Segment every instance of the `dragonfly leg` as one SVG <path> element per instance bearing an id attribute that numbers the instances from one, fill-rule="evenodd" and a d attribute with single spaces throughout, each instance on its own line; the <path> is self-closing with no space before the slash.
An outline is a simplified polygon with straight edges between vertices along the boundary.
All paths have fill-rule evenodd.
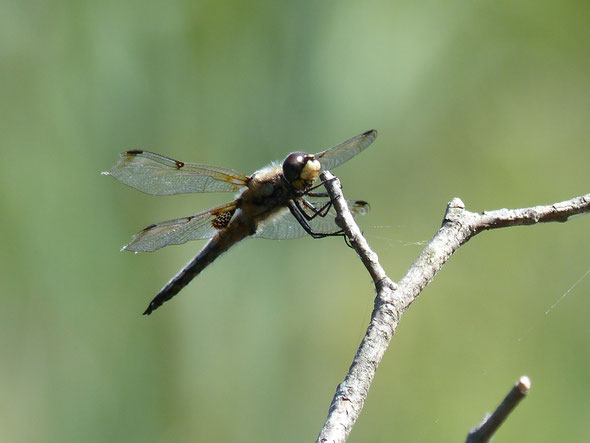
<path id="1" fill-rule="evenodd" d="M 318 209 L 306 200 L 304 199 L 294 201 L 294 207 L 289 204 L 289 209 L 294 216 L 307 233 L 314 238 L 323 238 L 331 236 L 339 236 L 343 237 L 345 242 L 348 247 L 354 249 L 343 229 L 332 233 L 317 233 L 312 230 L 307 221 L 313 220 L 316 216 L 325 217 L 332 206 L 332 202 L 330 201 L 326 202 L 320 209 Z M 301 202 L 314 213 L 311 217 L 301 205 Z"/>
<path id="2" fill-rule="evenodd" d="M 304 195 L 317 196 L 327 197 L 329 195 L 325 192 L 321 193 L 315 193 L 309 192 L 320 187 L 324 186 L 327 182 L 332 181 L 337 179 L 338 178 L 334 176 L 328 180 L 324 180 L 319 183 L 316 185 L 311 187 L 304 192 Z"/>
<path id="3" fill-rule="evenodd" d="M 317 214 L 313 216 L 309 216 L 303 209 L 297 201 L 293 202 L 289 202 L 288 207 L 291 213 L 296 219 L 305 231 L 313 238 L 323 238 L 333 236 L 346 236 L 343 230 L 338 231 L 330 233 L 322 233 L 314 232 L 310 226 L 307 220 L 312 220 Z"/>
<path id="4" fill-rule="evenodd" d="M 332 202 L 330 201 L 324 203 L 320 208 L 316 208 L 313 204 L 304 199 L 293 200 L 297 208 L 304 218 L 309 221 L 314 219 L 315 217 L 319 216 L 323 218 L 327 215 L 332 206 Z M 311 211 L 312 215 L 307 214 L 306 208 Z"/>

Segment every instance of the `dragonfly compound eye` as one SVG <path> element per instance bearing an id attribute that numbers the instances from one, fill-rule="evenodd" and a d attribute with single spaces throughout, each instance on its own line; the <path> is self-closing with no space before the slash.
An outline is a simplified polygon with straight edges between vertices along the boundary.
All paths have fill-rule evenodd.
<path id="1" fill-rule="evenodd" d="M 307 162 L 306 153 L 300 152 L 295 152 L 288 155 L 284 161 L 282 167 L 284 176 L 289 182 L 293 182 L 299 179 L 302 171 L 305 166 Z"/>

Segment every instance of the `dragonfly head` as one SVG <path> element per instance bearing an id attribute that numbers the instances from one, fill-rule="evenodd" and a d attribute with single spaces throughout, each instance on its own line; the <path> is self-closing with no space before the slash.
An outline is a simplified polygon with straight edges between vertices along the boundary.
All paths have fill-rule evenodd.
<path id="1" fill-rule="evenodd" d="M 302 152 L 295 152 L 288 155 L 284 161 L 282 166 L 284 178 L 297 190 L 305 190 L 313 185 L 319 174 L 321 167 L 320 163 L 313 155 Z"/>

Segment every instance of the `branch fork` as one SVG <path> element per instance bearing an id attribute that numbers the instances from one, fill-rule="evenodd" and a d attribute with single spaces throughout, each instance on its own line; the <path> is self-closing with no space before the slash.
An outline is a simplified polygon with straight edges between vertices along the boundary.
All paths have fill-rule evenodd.
<path id="1" fill-rule="evenodd" d="M 448 204 L 441 226 L 417 259 L 398 283 L 393 282 L 380 264 L 376 253 L 372 251 L 355 222 L 342 194 L 339 180 L 327 170 L 320 175 L 338 215 L 337 222 L 344 231 L 373 280 L 377 293 L 369 325 L 346 376 L 337 389 L 330 406 L 328 416 L 316 442 L 344 442 L 350 433 L 362 409 L 377 369 L 403 314 L 457 249 L 474 236 L 485 230 L 521 225 L 529 225 L 545 222 L 564 222 L 574 215 L 590 212 L 590 194 L 549 205 L 518 209 L 502 209 L 477 213 L 468 211 L 460 198 L 453 198 Z"/>

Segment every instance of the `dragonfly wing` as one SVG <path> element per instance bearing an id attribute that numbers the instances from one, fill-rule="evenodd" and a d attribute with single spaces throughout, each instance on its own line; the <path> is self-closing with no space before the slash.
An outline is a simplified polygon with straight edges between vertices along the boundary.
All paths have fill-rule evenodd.
<path id="1" fill-rule="evenodd" d="M 253 237 L 278 240 L 303 237 L 309 235 L 293 216 L 287 208 L 282 210 L 271 219 L 263 223 Z M 308 222 L 313 232 L 329 234 L 340 230 L 335 220 L 337 214 L 333 206 L 324 217 L 317 216 Z M 362 201 L 347 200 L 348 206 L 354 216 L 366 214 L 370 209 L 369 203 Z M 326 201 L 315 201 L 310 203 L 318 210 L 325 205 Z"/>
<path id="2" fill-rule="evenodd" d="M 287 208 L 283 208 L 270 219 L 260 224 L 257 231 L 253 237 L 278 240 L 281 239 L 289 239 L 302 237 L 307 235 L 305 231 L 293 216 Z"/>
<path id="3" fill-rule="evenodd" d="M 188 241 L 200 239 L 205 239 L 213 237 L 218 231 L 226 227 L 233 215 L 236 209 L 236 203 L 234 202 L 191 216 L 166 221 L 156 224 L 148 226 L 134 236 L 132 241 L 123 247 L 123 250 L 135 252 L 151 252 L 166 246 L 182 244 Z"/>
<path id="4" fill-rule="evenodd" d="M 169 195 L 198 192 L 234 192 L 247 185 L 248 177 L 230 169 L 182 162 L 151 152 L 139 150 L 132 150 L 121 153 L 121 158 L 107 174 L 112 176 L 127 185 L 146 193 L 156 195 Z"/>
<path id="5" fill-rule="evenodd" d="M 356 136 L 333 147 L 322 152 L 315 154 L 315 156 L 320 162 L 322 171 L 331 170 L 354 157 L 368 147 L 376 138 L 378 134 L 376 130 L 369 130 L 362 134 Z"/>

